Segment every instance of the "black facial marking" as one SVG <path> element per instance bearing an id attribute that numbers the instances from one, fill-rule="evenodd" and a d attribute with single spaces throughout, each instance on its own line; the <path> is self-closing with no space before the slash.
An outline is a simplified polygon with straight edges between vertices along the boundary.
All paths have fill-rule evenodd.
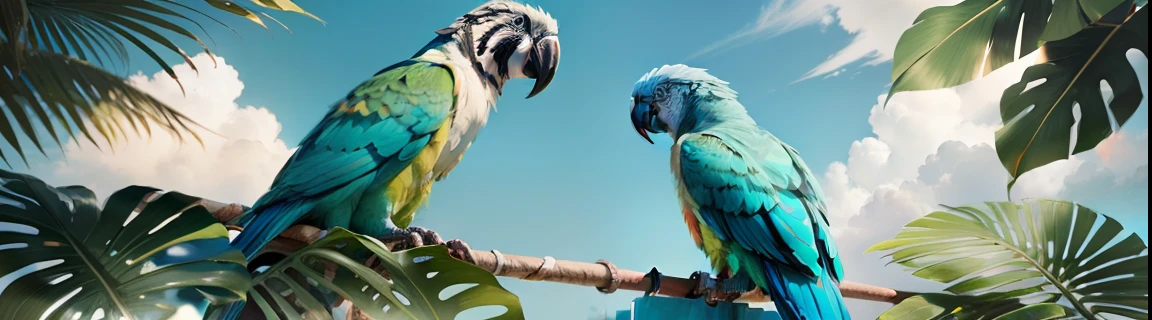
<path id="1" fill-rule="evenodd" d="M 531 18 L 527 15 L 526 14 L 522 16 L 523 18 L 523 22 L 521 25 L 526 34 L 531 35 L 532 33 L 532 23 Z"/>
<path id="2" fill-rule="evenodd" d="M 487 48 L 487 44 L 493 35 L 502 29 L 506 28 L 506 25 L 501 24 L 495 26 L 490 29 L 483 35 L 478 39 L 478 46 L 476 50 L 478 56 L 483 56 Z"/>
<path id="3" fill-rule="evenodd" d="M 508 73 L 508 60 L 515 51 L 520 42 L 520 37 L 507 37 L 502 39 L 490 50 L 493 54 L 493 59 L 497 62 L 499 76 L 507 78 Z"/>

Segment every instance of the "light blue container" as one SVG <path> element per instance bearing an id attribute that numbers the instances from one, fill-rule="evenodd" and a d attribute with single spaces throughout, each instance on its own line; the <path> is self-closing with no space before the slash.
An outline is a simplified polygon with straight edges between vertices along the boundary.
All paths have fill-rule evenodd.
<path id="1" fill-rule="evenodd" d="M 776 312 L 759 308 L 750 308 L 747 304 L 722 302 L 714 307 L 709 306 L 701 299 L 690 299 L 652 296 L 636 298 L 632 303 L 631 310 L 621 310 L 617 312 L 615 320 L 667 320 L 671 319 L 732 320 L 782 320 Z"/>

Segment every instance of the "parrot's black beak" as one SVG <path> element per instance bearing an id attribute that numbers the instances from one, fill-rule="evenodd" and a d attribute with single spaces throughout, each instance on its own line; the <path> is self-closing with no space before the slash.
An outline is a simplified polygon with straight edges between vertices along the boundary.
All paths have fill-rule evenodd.
<path id="1" fill-rule="evenodd" d="M 524 72 L 527 77 L 536 79 L 533 89 L 526 98 L 532 98 L 544 90 L 550 83 L 553 79 L 558 66 L 560 55 L 560 49 L 557 36 L 549 36 L 536 41 L 530 53 Z"/>
<path id="2" fill-rule="evenodd" d="M 649 105 L 645 103 L 639 103 L 633 106 L 631 114 L 631 120 L 634 127 L 641 136 L 647 140 L 651 144 L 655 144 L 648 134 L 647 127 L 650 123 L 651 114 Z"/>

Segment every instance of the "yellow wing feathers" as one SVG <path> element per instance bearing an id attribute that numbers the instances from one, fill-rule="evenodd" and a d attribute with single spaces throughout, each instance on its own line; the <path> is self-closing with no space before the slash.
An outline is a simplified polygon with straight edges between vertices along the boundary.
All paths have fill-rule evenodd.
<path id="1" fill-rule="evenodd" d="M 386 189 L 386 195 L 392 202 L 392 208 L 395 208 L 391 218 L 396 227 L 406 228 L 410 225 L 414 217 L 414 213 L 425 203 L 431 190 L 434 179 L 432 179 L 432 171 L 447 140 L 452 122 L 450 117 L 442 125 L 429 141 L 428 145 L 417 155 L 411 164 L 397 175 L 388 185 Z"/>

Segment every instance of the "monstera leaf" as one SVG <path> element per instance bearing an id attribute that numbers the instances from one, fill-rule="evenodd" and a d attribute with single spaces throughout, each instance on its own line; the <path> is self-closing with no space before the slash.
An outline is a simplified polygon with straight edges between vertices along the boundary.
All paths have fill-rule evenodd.
<path id="1" fill-rule="evenodd" d="M 1127 0 L 1055 0 L 1055 15 L 1053 0 L 966 0 L 956 5 L 935 7 L 926 10 L 917 17 L 914 24 L 902 34 L 895 49 L 892 75 L 893 83 L 887 99 L 900 92 L 953 87 L 983 76 L 1036 50 L 1041 44 L 1042 36 L 1057 38 L 1074 33 L 1087 24 L 1083 19 L 1102 17 L 1096 12 L 1108 12 Z"/>
<path id="2" fill-rule="evenodd" d="M 78 186 L 54 188 L 33 177 L 0 170 L 0 258 L 0 278 L 13 279 L 0 293 L 0 319 L 96 319 L 167 319 L 183 309 L 201 310 L 208 305 L 241 300 L 251 284 L 242 253 L 230 247 L 227 232 L 202 206 L 196 206 L 197 198 L 173 192 L 166 193 L 142 206 L 142 202 L 156 195 L 157 189 L 136 186 L 123 189 L 111 195 L 104 207 L 100 208 L 92 191 Z"/>
<path id="3" fill-rule="evenodd" d="M 1048 25 L 1041 37 L 1041 41 L 1051 41 L 1063 39 L 1073 35 L 1093 23 L 1106 25 L 1120 23 L 1127 17 L 1129 12 L 1124 9 L 1133 8 L 1133 4 L 1143 6 L 1138 2 L 1131 0 L 1108 0 L 1104 1 L 1096 0 L 1055 0 L 1052 14 Z M 1113 10 L 1117 8 L 1122 8 L 1122 10 Z"/>
<path id="4" fill-rule="evenodd" d="M 380 320 L 393 319 L 455 319 L 457 315 L 470 309 L 488 306 L 502 306 L 507 310 L 501 315 L 490 319 L 524 319 L 518 297 L 504 289 L 491 273 L 468 263 L 452 258 L 444 246 L 426 246 L 393 253 L 377 240 L 350 232 L 341 228 L 337 228 L 323 238 L 303 249 L 297 251 L 255 277 L 255 287 L 249 293 L 248 312 L 254 304 L 265 319 L 332 319 L 324 292 L 334 292 L 374 319 Z M 361 257 L 369 257 L 377 263 L 374 270 L 363 263 Z M 443 297 L 455 287 L 469 287 L 452 296 Z M 258 316 L 246 314 L 241 319 L 254 318 Z M 381 276 L 381 268 L 388 277 Z"/>
<path id="5" fill-rule="evenodd" d="M 1148 265 L 1147 246 L 1136 234 L 1125 230 L 1116 220 L 1071 202 L 1047 200 L 1030 200 L 1022 203 L 991 202 L 981 206 L 967 206 L 933 213 L 909 223 L 895 238 L 877 244 L 866 251 L 893 251 L 887 255 L 893 262 L 912 269 L 915 276 L 952 285 L 945 289 L 948 293 L 925 294 L 905 300 L 882 315 L 880 319 L 986 319 L 1021 320 L 1067 318 L 1095 319 L 1104 314 L 1117 315 L 1137 319 L 1148 319 Z"/>
<path id="6" fill-rule="evenodd" d="M 1020 81 L 1005 90 L 1001 99 L 1001 116 L 1005 125 L 996 132 L 996 149 L 1002 163 L 1013 178 L 1009 185 L 1009 189 L 1022 174 L 1049 163 L 1069 157 L 1070 136 L 1076 120 L 1073 114 L 1074 106 L 1079 105 L 1080 116 L 1076 142 L 1071 155 L 1093 149 L 1113 132 L 1110 115 L 1114 118 L 1118 127 L 1123 125 L 1135 112 L 1143 98 L 1137 74 L 1125 55 L 1131 49 L 1136 49 L 1148 56 L 1148 13 L 1146 6 L 1137 11 L 1121 24 L 1089 27 L 1066 39 L 1046 43 L 1042 49 L 1047 61 L 1027 68 Z M 1100 82 L 1106 82 L 1111 89 L 1113 98 L 1106 100 Z"/>

